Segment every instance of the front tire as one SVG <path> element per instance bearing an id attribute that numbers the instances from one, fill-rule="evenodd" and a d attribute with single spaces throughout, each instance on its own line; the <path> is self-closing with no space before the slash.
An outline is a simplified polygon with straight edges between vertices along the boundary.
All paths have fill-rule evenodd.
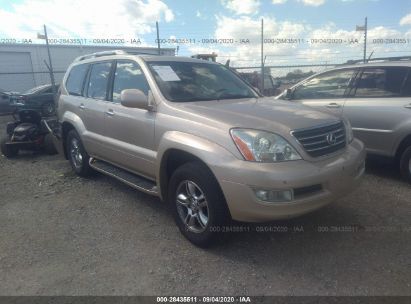
<path id="1" fill-rule="evenodd" d="M 168 195 L 168 200 L 171 205 L 173 215 L 176 223 L 181 233 L 192 243 L 200 247 L 208 247 L 222 237 L 222 228 L 229 222 L 229 212 L 222 192 L 214 176 L 206 166 L 198 162 L 191 162 L 183 165 L 174 172 L 170 180 Z"/>
<path id="2" fill-rule="evenodd" d="M 66 143 L 66 152 L 71 165 L 76 174 L 83 177 L 86 177 L 92 174 L 92 169 L 89 165 L 89 160 L 90 158 L 85 149 L 78 134 L 75 130 L 70 130 L 67 136 Z"/>
<path id="3" fill-rule="evenodd" d="M 400 161 L 400 168 L 401 174 L 405 180 L 406 179 L 410 184 L 411 182 L 411 146 L 410 146 L 402 153 Z"/>
<path id="4" fill-rule="evenodd" d="M 18 155 L 19 150 L 17 147 L 13 146 L 6 145 L 6 144 L 9 140 L 8 137 L 5 137 L 1 139 L 1 144 L 0 142 L 1 148 L 1 152 L 4 156 L 8 158 L 12 158 Z"/>

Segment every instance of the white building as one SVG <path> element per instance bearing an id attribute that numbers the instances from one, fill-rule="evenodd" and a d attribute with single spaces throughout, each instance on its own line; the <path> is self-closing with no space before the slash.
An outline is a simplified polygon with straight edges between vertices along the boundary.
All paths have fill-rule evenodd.
<path id="1" fill-rule="evenodd" d="M 47 49 L 45 44 L 0 44 L 0 90 L 23 92 L 33 87 L 44 84 L 51 83 L 49 72 L 44 61 L 48 62 L 48 58 Z M 56 84 L 60 82 L 67 68 L 76 57 L 91 53 L 116 49 L 119 50 L 127 50 L 135 52 L 140 52 L 144 54 L 158 54 L 158 49 L 149 47 L 128 47 L 106 46 L 86 46 L 64 45 L 50 45 L 50 49 Z M 161 48 L 160 54 L 174 56 L 175 52 L 175 48 Z"/>

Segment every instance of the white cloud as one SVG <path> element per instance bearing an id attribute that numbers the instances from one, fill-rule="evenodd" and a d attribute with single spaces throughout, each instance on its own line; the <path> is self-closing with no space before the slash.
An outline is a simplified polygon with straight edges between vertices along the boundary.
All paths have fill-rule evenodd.
<path id="1" fill-rule="evenodd" d="M 248 66 L 259 64 L 260 60 L 261 38 L 261 20 L 258 18 L 252 18 L 247 16 L 243 16 L 235 18 L 224 16 L 217 16 L 217 28 L 213 36 L 218 39 L 232 39 L 238 42 L 235 44 L 230 44 L 220 47 L 221 51 L 227 58 L 231 58 L 232 62 L 237 66 L 244 65 Z M 264 17 L 264 36 L 266 39 L 287 38 L 298 38 L 302 36 L 305 29 L 305 25 L 292 22 L 277 22 L 274 18 Z M 265 52 L 268 56 L 282 56 L 291 54 L 296 51 L 297 45 L 283 44 L 268 44 L 264 44 Z M 242 44 L 238 43 L 242 39 L 249 39 L 250 43 Z"/>
<path id="2" fill-rule="evenodd" d="M 238 15 L 250 15 L 258 13 L 259 8 L 261 4 L 259 0 L 222 0 L 222 5 L 224 6 L 231 11 Z"/>
<path id="3" fill-rule="evenodd" d="M 305 4 L 303 5 L 314 6 L 319 6 L 324 4 L 325 2 L 325 0 L 299 0 Z"/>
<path id="4" fill-rule="evenodd" d="M 278 21 L 274 18 L 264 17 L 264 38 L 276 41 L 275 43 L 265 42 L 264 47 L 264 53 L 267 57 L 266 65 L 282 65 L 316 63 L 341 63 L 355 59 L 361 59 L 363 55 L 363 32 L 357 32 L 354 27 L 352 31 L 340 29 L 332 23 L 319 27 L 313 27 L 305 23 L 300 23 L 284 21 Z M 219 54 L 218 60 L 224 63 L 227 59 L 231 59 L 231 66 L 259 66 L 261 61 L 261 22 L 260 17 L 241 16 L 237 17 L 216 16 L 217 26 L 213 37 L 217 38 L 232 39 L 238 43 L 219 45 L 212 50 Z M 368 45 L 367 54 L 374 52 L 373 57 L 399 56 L 407 50 L 403 44 L 382 44 L 372 42 L 377 40 L 395 37 L 411 37 L 411 30 L 407 33 L 381 26 L 369 28 L 368 35 Z M 239 44 L 240 39 L 250 39 L 250 44 Z M 299 42 L 284 42 L 282 38 L 294 40 Z"/>
<path id="5" fill-rule="evenodd" d="M 135 37 L 139 35 L 152 32 L 155 27 L 155 21 L 162 21 L 169 22 L 174 20 L 174 12 L 161 0 L 124 0 L 103 2 L 98 0 L 90 0 L 86 1 L 78 0 L 67 1 L 63 0 L 24 0 L 23 2 L 13 5 L 14 11 L 10 12 L 0 9 L 0 34 L 10 37 L 23 38 L 34 38 L 37 32 L 41 31 L 43 24 L 47 25 L 50 37 L 69 38 L 104 38 Z"/>
<path id="6" fill-rule="evenodd" d="M 198 10 L 196 12 L 196 17 L 203 20 L 207 20 L 208 19 L 207 15 L 205 15 L 201 12 Z"/>
<path id="7" fill-rule="evenodd" d="M 410 25 L 411 23 L 411 13 L 403 17 L 400 21 L 400 25 Z"/>
<path id="8" fill-rule="evenodd" d="M 272 0 L 272 3 L 276 5 L 277 4 L 283 4 L 287 2 L 287 0 Z"/>

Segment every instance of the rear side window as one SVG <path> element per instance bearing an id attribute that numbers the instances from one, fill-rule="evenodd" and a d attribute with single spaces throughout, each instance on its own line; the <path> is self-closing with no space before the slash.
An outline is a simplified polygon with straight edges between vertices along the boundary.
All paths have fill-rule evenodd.
<path id="1" fill-rule="evenodd" d="M 107 88 L 112 62 L 101 62 L 92 65 L 88 84 L 87 93 L 87 97 L 96 99 L 105 100 L 107 95 Z"/>
<path id="2" fill-rule="evenodd" d="M 388 67 L 390 68 L 385 68 L 365 69 L 358 80 L 356 86 L 355 97 L 392 97 L 401 96 L 401 89 L 403 85 L 408 72 L 406 68 Z"/>
<path id="3" fill-rule="evenodd" d="M 354 70 L 348 69 L 346 70 L 340 70 L 328 72 L 314 77 L 296 88 L 293 95 L 293 99 L 318 99 L 339 98 L 343 98 L 344 94 L 350 83 L 351 78 L 354 74 Z"/>
<path id="4" fill-rule="evenodd" d="M 87 73 L 88 65 L 84 64 L 80 65 L 78 65 L 73 67 L 70 72 L 70 73 L 66 82 L 66 88 L 69 94 L 71 95 L 75 95 L 80 96 L 82 93 L 83 84 L 86 73 Z"/>
<path id="5" fill-rule="evenodd" d="M 138 89 L 142 91 L 146 95 L 148 95 L 149 86 L 143 72 L 137 63 L 130 61 L 119 61 L 118 60 L 114 77 L 113 92 L 113 102 L 120 102 L 120 96 L 122 91 L 126 89 Z"/>

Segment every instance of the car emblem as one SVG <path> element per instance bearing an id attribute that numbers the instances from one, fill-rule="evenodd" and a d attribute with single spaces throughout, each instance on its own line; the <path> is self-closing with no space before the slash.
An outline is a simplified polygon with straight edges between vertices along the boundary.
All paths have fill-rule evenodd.
<path id="1" fill-rule="evenodd" d="M 336 134 L 334 133 L 329 133 L 328 135 L 327 133 L 326 140 L 329 145 L 335 145 L 337 141 Z"/>

